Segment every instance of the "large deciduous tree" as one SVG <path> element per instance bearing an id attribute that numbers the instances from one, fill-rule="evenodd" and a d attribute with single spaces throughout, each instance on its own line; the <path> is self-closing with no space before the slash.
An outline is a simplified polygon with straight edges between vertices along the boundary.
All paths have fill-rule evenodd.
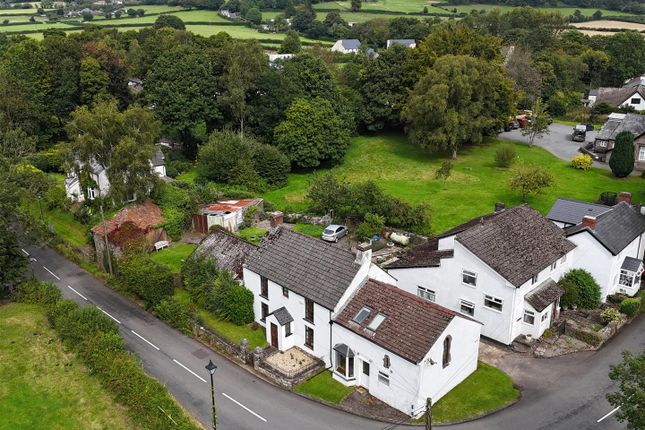
<path id="1" fill-rule="evenodd" d="M 609 165 L 614 175 L 619 178 L 627 177 L 633 170 L 635 160 L 634 137 L 632 133 L 628 131 L 623 131 L 616 136 L 613 150 L 609 161 Z"/>
<path id="2" fill-rule="evenodd" d="M 433 27 L 431 32 L 425 40 L 419 44 L 418 49 L 427 64 L 431 64 L 438 58 L 445 55 L 464 56 L 469 56 L 483 59 L 488 61 L 501 62 L 501 39 L 497 37 L 484 34 L 462 23 L 447 22 L 440 25 Z"/>
<path id="3" fill-rule="evenodd" d="M 467 144 L 476 144 L 482 141 L 484 133 L 499 130 L 507 120 L 513 109 L 514 95 L 511 82 L 506 78 L 498 65 L 474 57 L 446 55 L 437 59 L 434 65 L 417 84 L 411 94 L 402 112 L 402 117 L 406 123 L 406 131 L 411 141 L 421 147 L 437 150 L 450 150 L 454 159 L 460 147 Z"/>
<path id="4" fill-rule="evenodd" d="M 609 376 L 611 380 L 618 383 L 619 391 L 607 394 L 607 399 L 614 407 L 619 408 L 616 414 L 617 420 L 621 422 L 627 421 L 627 429 L 632 430 L 636 430 L 645 428 L 645 415 L 643 412 L 645 405 L 645 352 L 641 352 L 639 356 L 627 351 L 623 351 L 623 362 L 616 365 L 611 366 Z"/>

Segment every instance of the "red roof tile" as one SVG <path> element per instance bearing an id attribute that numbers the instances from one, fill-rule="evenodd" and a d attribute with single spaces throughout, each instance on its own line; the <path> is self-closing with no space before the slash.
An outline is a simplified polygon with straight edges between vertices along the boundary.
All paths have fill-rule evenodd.
<path id="1" fill-rule="evenodd" d="M 102 236 L 106 233 L 109 241 L 116 245 L 121 246 L 146 234 L 164 221 L 160 207 L 149 200 L 141 204 L 129 206 L 122 209 L 109 220 L 105 222 L 105 227 L 102 223 L 95 226 L 91 229 L 93 233 Z"/>

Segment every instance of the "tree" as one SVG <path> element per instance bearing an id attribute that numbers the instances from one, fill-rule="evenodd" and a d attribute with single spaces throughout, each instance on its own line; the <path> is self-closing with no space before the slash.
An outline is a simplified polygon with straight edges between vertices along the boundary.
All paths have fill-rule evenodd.
<path id="1" fill-rule="evenodd" d="M 533 104 L 530 117 L 527 125 L 521 131 L 523 136 L 529 136 L 529 145 L 532 146 L 536 137 L 540 138 L 545 134 L 550 133 L 549 126 L 548 116 L 542 99 L 538 97 Z"/>
<path id="2" fill-rule="evenodd" d="M 419 51 L 425 60 L 427 64 L 432 64 L 437 58 L 445 55 L 464 56 L 470 56 L 490 61 L 501 62 L 501 39 L 478 31 L 462 23 L 452 21 L 448 21 L 437 26 L 433 27 L 428 37 L 422 42 L 418 46 Z"/>
<path id="3" fill-rule="evenodd" d="M 550 173 L 539 166 L 531 166 L 529 167 L 520 167 L 515 173 L 510 182 L 510 187 L 520 193 L 524 202 L 526 202 L 529 195 L 534 195 L 542 193 L 544 189 L 553 185 L 554 181 L 553 177 Z"/>
<path id="4" fill-rule="evenodd" d="M 258 8 L 257 7 L 253 7 L 248 10 L 245 17 L 248 21 L 256 25 L 259 25 L 262 21 L 262 14 Z"/>
<path id="5" fill-rule="evenodd" d="M 286 114 L 286 119 L 277 126 L 274 133 L 276 146 L 285 154 L 289 155 L 291 163 L 297 166 L 306 168 L 317 167 L 323 162 L 328 162 L 334 165 L 340 163 L 349 145 L 349 132 L 338 115 L 334 112 L 332 104 L 326 100 L 319 97 L 311 101 L 304 99 L 296 99 L 289 107 Z"/>
<path id="6" fill-rule="evenodd" d="M 361 8 L 362 4 L 362 0 L 351 0 L 351 4 L 350 8 L 352 12 L 358 12 Z"/>
<path id="7" fill-rule="evenodd" d="M 300 5 L 295 8 L 295 13 L 292 18 L 292 28 L 297 31 L 302 32 L 306 32 L 310 26 L 313 21 L 315 20 L 316 14 L 310 3 L 306 4 Z"/>
<path id="8" fill-rule="evenodd" d="M 627 429 L 632 430 L 636 430 L 645 428 L 645 414 L 643 414 L 643 406 L 645 403 L 645 352 L 641 352 L 640 355 L 635 355 L 628 351 L 623 351 L 623 362 L 616 365 L 610 366 L 609 378 L 619 384 L 619 391 L 607 394 L 607 399 L 612 406 L 619 408 L 616 414 L 617 420 L 621 422 L 627 421 Z"/>
<path id="9" fill-rule="evenodd" d="M 623 178 L 628 176 L 633 171 L 635 159 L 634 150 L 634 137 L 632 133 L 628 131 L 623 131 L 616 136 L 614 148 L 609 161 L 609 165 L 614 175 L 619 178 Z"/>
<path id="10" fill-rule="evenodd" d="M 207 144 L 201 146 L 197 158 L 197 168 L 199 176 L 204 179 L 222 183 L 232 182 L 235 178 L 233 173 L 240 160 L 250 159 L 252 152 L 252 143 L 248 140 L 229 130 L 217 131 L 212 133 Z"/>
<path id="11" fill-rule="evenodd" d="M 178 17 L 173 15 L 167 14 L 162 14 L 155 20 L 154 24 L 154 28 L 158 29 L 166 27 L 173 28 L 179 30 L 185 30 L 185 25 L 183 21 Z"/>
<path id="12" fill-rule="evenodd" d="M 603 82 L 607 85 L 619 87 L 623 85 L 624 81 L 635 76 L 639 76 L 645 68 L 645 39 L 637 32 L 627 31 L 625 32 L 618 32 L 604 39 L 604 51 L 609 55 L 611 59 L 605 71 Z"/>
<path id="13" fill-rule="evenodd" d="M 417 83 L 402 111 L 402 117 L 406 123 L 406 131 L 411 141 L 419 146 L 436 150 L 450 150 L 454 160 L 459 149 L 466 144 L 477 144 L 482 141 L 484 133 L 499 130 L 507 120 L 513 109 L 514 95 L 510 82 L 503 74 L 499 66 L 474 57 L 446 55 L 438 58 L 426 75 Z"/>
<path id="14" fill-rule="evenodd" d="M 80 63 L 79 81 L 80 93 L 80 100 L 82 104 L 89 105 L 93 103 L 96 100 L 109 98 L 109 92 L 108 88 L 109 82 L 109 78 L 108 73 L 102 70 L 98 61 L 92 57 L 84 57 Z"/>
<path id="15" fill-rule="evenodd" d="M 101 70 L 107 73 L 109 78 L 108 85 L 108 89 L 110 94 L 117 99 L 120 107 L 126 107 L 130 100 L 130 93 L 127 85 L 129 74 L 129 66 L 124 53 L 109 44 L 107 38 L 98 42 L 88 42 L 83 45 L 83 50 L 86 56 L 92 57 L 98 61 L 101 67 Z"/>
<path id="16" fill-rule="evenodd" d="M 284 54 L 295 54 L 300 52 L 301 46 L 300 38 L 296 32 L 292 30 L 288 30 L 285 37 L 281 43 L 280 50 L 279 48 L 279 53 Z"/>

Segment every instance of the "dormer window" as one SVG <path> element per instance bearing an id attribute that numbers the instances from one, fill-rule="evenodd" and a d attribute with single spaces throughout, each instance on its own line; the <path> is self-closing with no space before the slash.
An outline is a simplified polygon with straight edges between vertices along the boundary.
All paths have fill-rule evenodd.
<path id="1" fill-rule="evenodd" d="M 538 279 L 538 275 L 534 275 L 531 280 L 532 284 L 533 284 L 537 283 Z"/>
<path id="2" fill-rule="evenodd" d="M 386 316 L 382 313 L 379 312 L 372 320 L 368 325 L 367 328 L 372 331 L 376 331 L 382 323 L 384 320 Z"/>
<path id="3" fill-rule="evenodd" d="M 362 308 L 361 308 L 354 318 L 353 320 L 357 323 L 360 324 L 365 320 L 371 311 L 371 308 L 370 308 L 366 306 Z"/>

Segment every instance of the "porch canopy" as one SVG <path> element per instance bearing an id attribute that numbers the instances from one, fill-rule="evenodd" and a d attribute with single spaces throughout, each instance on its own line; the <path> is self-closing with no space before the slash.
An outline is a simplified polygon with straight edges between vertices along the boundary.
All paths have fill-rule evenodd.
<path id="1" fill-rule="evenodd" d="M 341 354 L 343 356 L 347 358 L 354 357 L 354 353 L 346 344 L 342 343 L 338 344 L 336 344 L 333 349 L 337 352 Z"/>
<path id="2" fill-rule="evenodd" d="M 557 301 L 564 293 L 564 289 L 557 284 L 553 279 L 549 279 L 544 282 L 536 289 L 525 297 L 525 301 L 529 303 L 537 312 L 541 312 L 553 303 Z"/>

